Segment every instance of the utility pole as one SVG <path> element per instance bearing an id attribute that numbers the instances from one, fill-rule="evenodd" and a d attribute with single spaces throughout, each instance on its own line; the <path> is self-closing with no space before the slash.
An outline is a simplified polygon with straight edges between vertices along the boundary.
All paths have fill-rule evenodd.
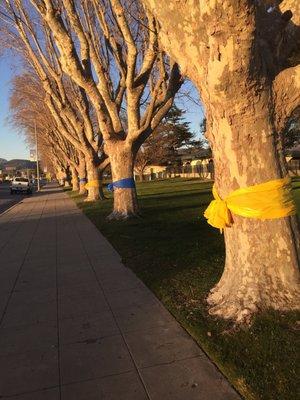
<path id="1" fill-rule="evenodd" d="M 37 181 L 37 191 L 40 191 L 40 179 L 39 168 L 39 164 L 38 145 L 38 138 L 37 136 L 36 121 L 34 126 L 35 128 L 35 135 L 36 151 L 36 165 Z"/>

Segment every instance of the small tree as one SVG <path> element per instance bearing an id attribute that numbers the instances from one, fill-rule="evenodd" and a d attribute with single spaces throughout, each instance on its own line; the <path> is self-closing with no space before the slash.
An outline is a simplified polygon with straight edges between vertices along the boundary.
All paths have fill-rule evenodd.
<path id="1" fill-rule="evenodd" d="M 190 123 L 184 119 L 185 111 L 182 110 L 175 105 L 173 106 L 164 118 L 161 123 L 144 144 L 138 153 L 135 164 L 135 169 L 138 174 L 142 176 L 144 170 L 147 165 L 164 165 L 173 164 L 178 161 L 178 150 L 183 147 L 192 147 L 203 148 L 203 141 L 199 139 L 195 140 L 195 134 L 190 129 Z"/>

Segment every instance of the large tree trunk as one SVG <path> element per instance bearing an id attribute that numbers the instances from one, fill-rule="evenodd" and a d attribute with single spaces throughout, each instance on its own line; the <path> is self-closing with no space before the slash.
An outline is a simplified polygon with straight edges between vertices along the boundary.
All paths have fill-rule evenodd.
<path id="1" fill-rule="evenodd" d="M 88 195 L 85 201 L 93 201 L 100 200 L 101 198 L 100 191 L 99 189 L 101 184 L 99 175 L 99 171 L 93 160 L 93 159 L 87 157 L 86 160 L 86 168 L 88 181 L 91 185 L 92 186 L 87 185 Z"/>
<path id="2" fill-rule="evenodd" d="M 70 170 L 69 166 L 68 166 L 65 171 L 65 175 L 64 186 L 66 187 L 70 187 L 71 185 L 71 179 Z"/>
<path id="3" fill-rule="evenodd" d="M 72 178 L 72 191 L 78 191 L 79 189 L 79 183 L 77 171 L 75 167 L 73 166 L 70 167 Z"/>
<path id="4" fill-rule="evenodd" d="M 252 314 L 262 309 L 292 310 L 299 306 L 298 266 L 297 231 L 291 218 L 283 218 L 265 221 L 240 217 L 233 215 L 234 224 L 225 230 L 226 258 L 225 269 L 220 281 L 212 291 L 208 298 L 210 306 L 210 313 L 225 318 L 231 318 L 238 322 L 249 322 Z M 275 146 L 274 130 L 270 111 L 267 103 L 260 101 L 249 93 L 249 103 L 242 114 L 235 115 L 219 103 L 208 118 L 211 127 L 210 136 L 215 162 L 215 183 L 220 196 L 224 198 L 235 189 L 252 185 L 283 177 L 286 173 Z M 239 102 L 235 98 L 235 106 Z"/>
<path id="5" fill-rule="evenodd" d="M 281 108 L 274 108 L 277 97 L 272 81 L 276 75 L 278 51 L 273 53 L 276 43 L 285 43 L 277 38 L 284 24 L 280 14 L 267 11 L 262 2 L 250 2 L 246 0 L 230 0 L 225 3 L 220 0 L 209 0 L 202 2 L 170 0 L 167 4 L 157 0 L 143 0 L 157 17 L 162 27 L 160 37 L 164 46 L 198 88 L 207 111 L 207 135 L 212 147 L 215 163 L 215 183 L 220 196 L 224 198 L 237 188 L 249 186 L 284 177 L 286 173 L 282 156 L 278 150 L 278 124 L 274 118 Z M 211 314 L 241 322 L 248 322 L 252 314 L 259 310 L 271 308 L 278 310 L 292 310 L 299 306 L 298 266 L 299 262 L 299 236 L 295 216 L 265 221 L 240 217 L 233 215 L 233 226 L 225 229 L 226 259 L 225 269 L 220 281 L 208 296 Z M 288 103 L 292 97 L 288 89 L 282 97 L 282 108 L 293 109 Z M 269 35 L 275 20 L 276 41 Z M 289 78 L 282 82 L 284 86 L 297 75 L 290 72 Z"/>
<path id="6" fill-rule="evenodd" d="M 119 141 L 119 143 L 109 144 L 106 145 L 106 151 L 109 156 L 113 182 L 115 182 L 127 178 L 133 178 L 134 159 L 135 155 L 131 147 L 124 141 Z M 114 188 L 113 195 L 114 193 L 114 201 L 113 210 L 108 219 L 126 219 L 132 217 L 137 216 L 139 211 L 137 198 L 136 187 L 132 188 Z"/>

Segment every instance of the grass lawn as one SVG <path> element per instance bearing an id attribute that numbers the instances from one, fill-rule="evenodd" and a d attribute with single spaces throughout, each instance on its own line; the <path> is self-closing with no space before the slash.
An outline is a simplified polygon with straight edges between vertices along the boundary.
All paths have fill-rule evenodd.
<path id="1" fill-rule="evenodd" d="M 208 292 L 220 278 L 224 262 L 224 249 L 223 238 L 219 231 L 209 226 L 202 215 L 211 198 L 211 183 L 203 182 L 196 179 L 179 179 L 141 183 L 137 186 L 143 217 L 125 222 L 108 222 L 105 218 L 112 208 L 112 198 L 102 202 L 84 203 L 81 196 L 69 192 L 79 206 L 115 247 L 121 255 L 124 263 L 140 277 L 198 342 L 241 394 L 247 399 L 291 400 L 297 398 L 297 374 L 296 369 L 297 347 L 297 313 L 284 314 L 269 312 L 258 316 L 249 330 L 230 331 L 230 323 L 214 319 L 208 315 L 204 300 Z M 295 182 L 294 193 L 300 210 L 300 182 Z"/>

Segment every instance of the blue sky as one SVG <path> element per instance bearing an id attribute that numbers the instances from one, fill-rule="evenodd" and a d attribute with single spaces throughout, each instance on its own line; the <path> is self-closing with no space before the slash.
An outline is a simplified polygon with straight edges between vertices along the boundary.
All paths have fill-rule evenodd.
<path id="1" fill-rule="evenodd" d="M 0 74 L 1 78 L 0 83 L 0 158 L 10 159 L 17 158 L 29 158 L 29 152 L 25 143 L 21 135 L 17 134 L 15 130 L 11 127 L 9 125 L 6 120 L 9 114 L 9 102 L 10 82 L 11 78 L 16 70 L 16 66 L 13 65 L 13 60 L 7 56 L 2 57 L 4 58 L 0 58 Z"/>
<path id="2" fill-rule="evenodd" d="M 18 134 L 15 129 L 10 126 L 7 121 L 9 114 L 10 81 L 13 76 L 19 69 L 17 66 L 17 60 L 15 60 L 10 56 L 7 55 L 0 58 L 0 77 L 1 75 L 0 84 L 0 158 L 4 158 L 8 160 L 16 158 L 27 159 L 29 158 L 29 150 L 21 134 Z M 178 106 L 186 110 L 185 116 L 187 121 L 191 122 L 191 127 L 194 132 L 199 133 L 199 125 L 203 117 L 203 112 L 201 108 L 189 100 L 180 98 L 177 102 Z M 190 82 L 187 86 L 187 88 L 193 97 L 198 98 L 196 90 L 192 86 Z"/>

